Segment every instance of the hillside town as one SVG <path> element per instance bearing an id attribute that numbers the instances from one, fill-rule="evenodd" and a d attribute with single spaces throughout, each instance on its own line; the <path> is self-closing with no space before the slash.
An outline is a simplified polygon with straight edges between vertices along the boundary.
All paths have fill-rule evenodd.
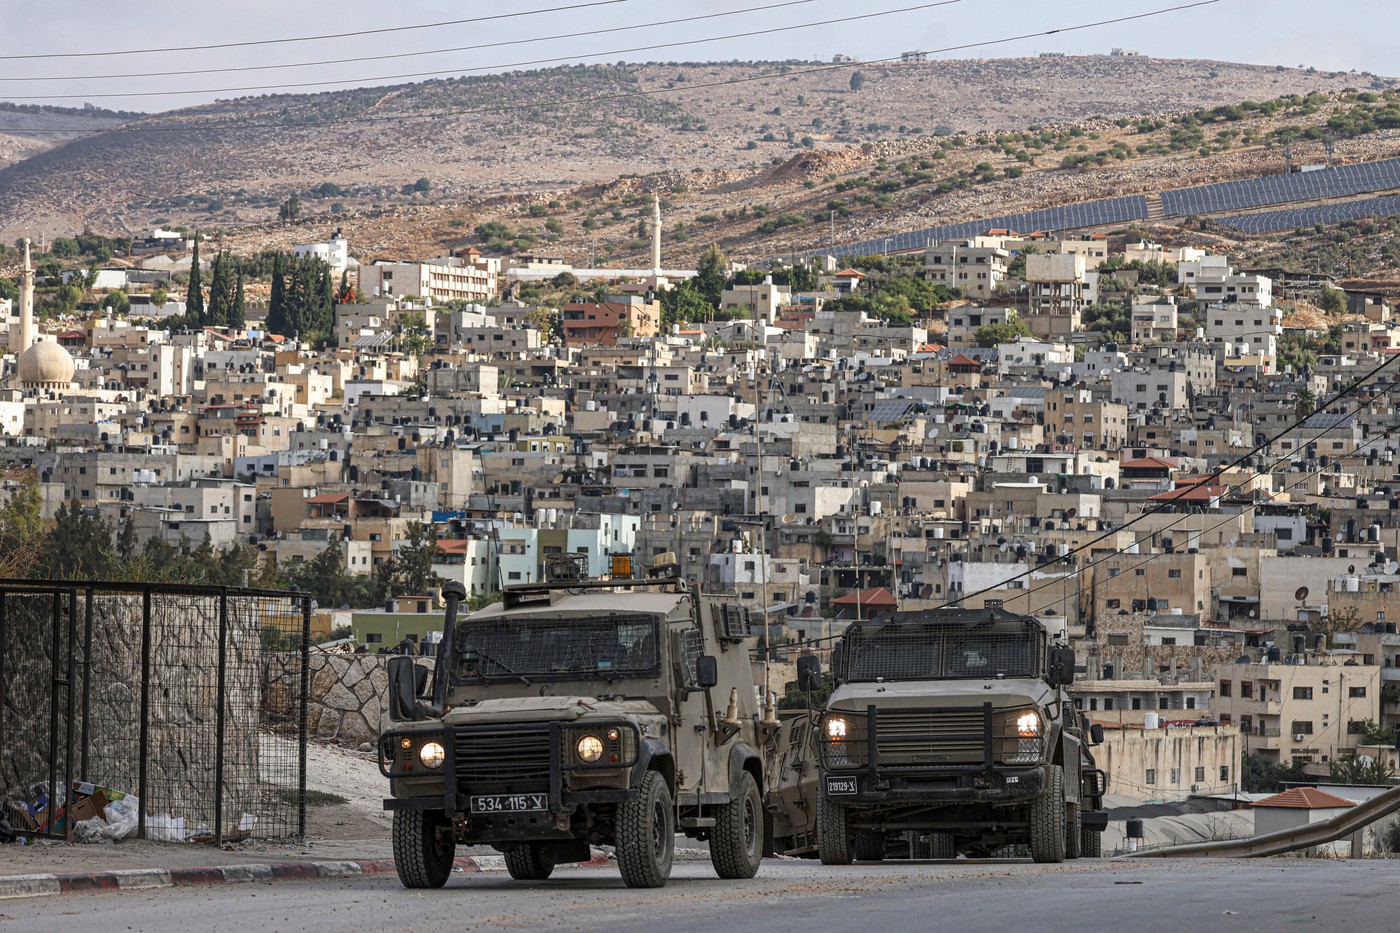
<path id="1" fill-rule="evenodd" d="M 132 244 L 154 258 L 91 269 L 82 310 L 35 320 L 36 246 L 21 243 L 16 298 L 0 305 L 9 332 L 1 415 L 8 496 L 36 490 L 45 520 L 84 517 L 127 557 L 139 552 L 245 554 L 233 584 L 292 579 L 318 596 L 318 638 L 350 652 L 432 654 L 443 624 L 437 588 L 454 580 L 482 607 L 509 585 L 544 581 L 563 560 L 597 577 L 666 567 L 696 588 L 741 602 L 766 623 L 756 653 L 787 671 L 800 654 L 824 656 L 848 623 L 916 609 L 998 607 L 1035 616 L 1077 650 L 1076 704 L 1090 719 L 1129 733 L 1171 727 L 1205 738 L 1186 756 L 1134 740 L 1108 766 L 1120 789 L 1146 799 L 1241 791 L 1240 761 L 1321 774 L 1362 750 L 1391 760 L 1400 711 L 1400 634 L 1386 612 L 1400 578 L 1395 423 L 1400 377 L 1389 371 L 1400 330 L 1387 296 L 1296 271 L 1238 269 L 1230 256 L 1103 235 L 995 230 L 905 254 L 846 262 L 833 255 L 744 266 L 709 250 L 698 269 L 663 269 L 660 206 L 653 207 L 651 269 L 580 269 L 548 256 L 487 256 L 472 247 L 445 257 L 359 263 L 344 236 L 297 246 L 294 259 L 339 282 L 329 334 L 277 334 L 270 319 L 287 315 L 285 295 L 246 301 L 238 278 L 239 320 L 189 327 L 196 286 L 180 296 L 179 281 L 211 272 L 194 235 L 160 231 Z M 565 298 L 552 305 L 529 300 L 548 285 Z"/>

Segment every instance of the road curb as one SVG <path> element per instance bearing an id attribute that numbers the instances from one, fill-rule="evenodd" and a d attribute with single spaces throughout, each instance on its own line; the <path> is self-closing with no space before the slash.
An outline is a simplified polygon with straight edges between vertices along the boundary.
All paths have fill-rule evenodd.
<path id="1" fill-rule="evenodd" d="M 0 876 L 0 900 L 93 892 L 138 890 L 218 884 L 316 879 L 393 873 L 396 864 L 390 859 L 327 861 L 288 863 L 258 863 L 214 867 L 137 869 L 100 872 L 52 873 Z M 502 856 L 460 857 L 454 860 L 454 870 L 465 873 L 484 873 L 507 870 Z M 608 859 L 602 851 L 594 849 L 588 862 L 560 865 L 559 869 L 606 867 Z"/>

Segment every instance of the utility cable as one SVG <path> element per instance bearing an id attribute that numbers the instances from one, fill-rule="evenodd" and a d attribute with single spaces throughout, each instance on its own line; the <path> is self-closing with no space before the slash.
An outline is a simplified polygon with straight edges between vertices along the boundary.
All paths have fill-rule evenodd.
<path id="1" fill-rule="evenodd" d="M 311 129 L 329 125 L 340 126 L 427 120 L 572 106 L 592 106 L 619 101 L 750 84 L 782 78 L 851 70 L 875 64 L 891 64 L 901 61 L 900 55 L 880 59 L 795 68 L 756 75 L 702 82 L 686 82 L 682 86 L 622 91 L 598 95 L 521 103 L 376 116 L 351 116 L 336 119 L 276 122 L 232 118 L 225 122 L 202 121 L 179 124 L 136 126 L 120 125 L 105 132 L 137 133 L 158 132 L 214 132 L 222 129 L 239 130 L 266 128 L 282 130 Z M 1088 22 L 1054 29 L 950 46 L 928 51 L 932 55 L 986 47 L 1064 33 L 1085 30 L 1184 11 L 1215 4 L 1222 0 L 1196 0 L 1137 14 Z M 8 133 L 73 135 L 72 129 L 8 127 Z"/>
<path id="2" fill-rule="evenodd" d="M 1326 413 L 1326 409 L 1357 391 L 1383 370 L 1400 360 L 1400 353 L 1386 359 L 1336 393 L 1314 411 L 1294 421 L 1227 464 L 1220 466 L 1190 485 L 1176 488 L 1179 497 L 1166 501 L 1133 517 L 1112 531 L 1105 531 L 1084 544 L 1076 547 L 1059 559 L 1071 557 L 1091 549 L 1097 544 L 1151 516 L 1162 513 L 1179 503 L 1181 496 L 1201 487 L 1211 485 L 1228 471 L 1236 469 L 1286 435 L 1304 425 L 1307 420 L 1317 415 Z M 994 585 L 961 595 L 958 599 L 945 603 L 937 608 L 949 608 L 964 600 L 995 591 L 1014 581 L 1027 578 L 1034 573 L 1034 569 L 1029 569 Z M 1255 476 L 1263 475 L 1262 471 L 1255 470 Z"/>
<path id="3" fill-rule="evenodd" d="M 809 4 L 817 0 L 785 0 L 778 3 L 729 11 L 644 23 L 578 32 L 500 41 L 473 45 L 368 56 L 277 64 L 170 71 L 120 73 L 100 75 L 32 76 L 18 77 L 0 76 L 1 82 L 75 81 L 154 77 L 166 77 L 273 70 L 302 67 L 311 67 L 399 59 L 479 50 L 579 38 L 674 25 Z"/>
<path id="4" fill-rule="evenodd" d="M 438 77 L 516 69 L 600 58 L 610 59 L 614 56 L 748 38 L 847 23 L 925 10 L 957 3 L 962 0 L 936 0 L 918 5 L 817 21 L 792 24 L 719 36 L 690 39 L 598 52 L 452 69 L 307 82 L 254 86 L 146 91 L 10 96 L 10 101 L 27 101 L 176 96 L 275 91 L 279 92 L 307 88 L 322 88 L 350 84 L 360 87 L 390 81 Z"/>
<path id="5" fill-rule="evenodd" d="M 188 46 L 64 53 L 36 53 L 13 55 L 0 55 L 0 61 L 85 58 L 212 50 L 330 40 L 472 24 L 619 4 L 630 0 L 589 0 L 591 1 L 535 10 L 521 11 L 430 23 L 390 27 L 341 33 Z"/>

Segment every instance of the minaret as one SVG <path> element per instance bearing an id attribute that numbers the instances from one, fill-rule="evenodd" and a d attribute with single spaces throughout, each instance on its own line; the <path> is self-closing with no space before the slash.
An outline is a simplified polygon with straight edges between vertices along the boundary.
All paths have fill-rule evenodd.
<path id="1" fill-rule="evenodd" d="M 658 277 L 661 273 L 661 211 L 659 201 L 659 194 L 653 194 L 652 242 L 652 274 Z"/>
<path id="2" fill-rule="evenodd" d="M 11 335 L 10 348 L 17 356 L 32 344 L 33 328 L 34 275 L 31 265 L 30 248 L 30 240 L 26 237 L 23 241 L 23 266 L 19 278 L 19 332 L 17 341 Z"/>

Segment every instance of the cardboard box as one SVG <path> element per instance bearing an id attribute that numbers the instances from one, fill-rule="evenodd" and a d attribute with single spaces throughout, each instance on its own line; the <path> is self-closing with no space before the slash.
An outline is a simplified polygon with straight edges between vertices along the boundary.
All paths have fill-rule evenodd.
<path id="1" fill-rule="evenodd" d="M 92 792 L 75 799 L 71 806 L 70 810 L 74 823 L 96 818 L 105 820 L 105 809 L 110 801 L 102 788 L 94 788 Z M 78 785 L 75 781 L 75 792 Z"/>

